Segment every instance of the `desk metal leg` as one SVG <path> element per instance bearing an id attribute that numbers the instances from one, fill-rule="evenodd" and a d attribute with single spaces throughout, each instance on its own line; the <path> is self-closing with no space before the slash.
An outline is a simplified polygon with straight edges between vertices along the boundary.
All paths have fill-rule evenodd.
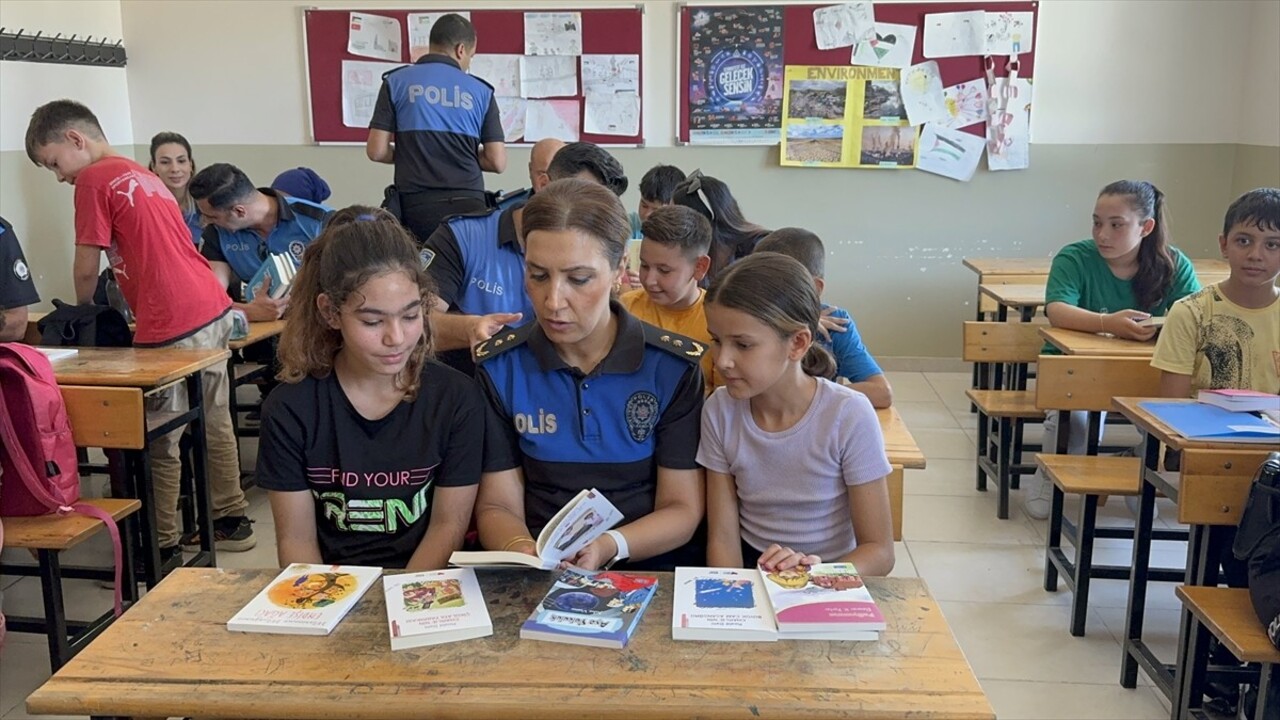
<path id="1" fill-rule="evenodd" d="M 63 580 L 58 550 L 41 549 L 37 551 L 43 599 L 51 671 L 56 673 L 70 657 L 70 647 L 62 584 Z"/>
<path id="2" fill-rule="evenodd" d="M 151 480 L 149 446 L 140 450 L 125 451 L 123 455 L 125 464 L 124 483 L 125 497 L 140 499 L 141 507 L 138 513 L 137 528 L 138 550 L 141 554 L 143 567 L 142 581 L 146 583 L 149 589 L 157 585 L 164 573 L 161 563 L 158 544 L 154 489 Z M 125 573 L 132 577 L 135 570 L 131 564 L 122 569 Z"/>
<path id="3" fill-rule="evenodd" d="M 207 470 L 207 461 L 202 382 L 201 373 L 195 373 L 187 379 L 188 407 L 196 412 L 190 422 L 190 429 L 192 445 L 192 461 L 193 491 L 199 528 L 200 543 L 201 549 L 188 565 L 216 567 L 216 550 L 214 544 L 211 498 Z"/>
<path id="4" fill-rule="evenodd" d="M 1272 663 L 1262 663 L 1260 670 L 1257 706 L 1254 716 L 1254 720 L 1280 720 L 1280 684 L 1280 665 Z"/>
<path id="5" fill-rule="evenodd" d="M 1146 473 L 1158 471 L 1160 442 L 1149 433 L 1144 442 L 1144 467 L 1139 498 L 1139 512 L 1135 522 L 1133 552 L 1120 684 L 1130 690 L 1137 686 L 1138 659 L 1141 649 L 1136 645 L 1141 645 L 1151 548 L 1154 514 L 1155 488 L 1146 478 Z"/>

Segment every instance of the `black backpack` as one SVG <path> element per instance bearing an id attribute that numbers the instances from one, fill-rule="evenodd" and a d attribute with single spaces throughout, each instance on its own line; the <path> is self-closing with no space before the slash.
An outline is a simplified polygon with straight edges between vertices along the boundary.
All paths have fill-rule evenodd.
<path id="1" fill-rule="evenodd" d="M 41 334 L 41 344 L 48 346 L 110 347 L 127 347 L 132 345 L 133 335 L 124 317 L 116 310 L 106 305 L 71 305 L 54 298 L 55 310 L 39 320 L 37 326 Z"/>
<path id="2" fill-rule="evenodd" d="M 1280 617 L 1280 452 L 1272 452 L 1259 468 L 1251 487 L 1231 551 L 1239 561 L 1247 562 L 1250 594 L 1256 611 L 1265 627 Z"/>

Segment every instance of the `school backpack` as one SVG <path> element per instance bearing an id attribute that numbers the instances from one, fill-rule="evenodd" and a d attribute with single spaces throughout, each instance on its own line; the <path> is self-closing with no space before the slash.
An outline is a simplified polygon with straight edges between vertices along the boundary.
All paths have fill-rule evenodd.
<path id="1" fill-rule="evenodd" d="M 20 343 L 0 343 L 0 468 L 3 484 L 0 488 L 0 517 L 23 517 L 56 513 L 60 515 L 75 513 L 91 516 L 103 521 L 112 540 L 115 562 L 115 609 L 118 616 L 121 611 L 122 548 L 116 523 L 110 514 L 96 507 L 80 502 L 77 455 L 67 411 L 50 362 L 40 350 Z"/>
<path id="2" fill-rule="evenodd" d="M 127 347 L 132 345 L 132 334 L 124 317 L 116 310 L 109 306 L 92 304 L 72 305 L 54 298 L 55 310 L 39 320 L 37 326 L 41 334 L 41 345 L 52 346 Z"/>

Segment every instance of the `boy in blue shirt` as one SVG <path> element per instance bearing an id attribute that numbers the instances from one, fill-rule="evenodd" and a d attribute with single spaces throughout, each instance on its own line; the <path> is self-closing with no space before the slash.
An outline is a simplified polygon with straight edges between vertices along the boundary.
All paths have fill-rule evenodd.
<path id="1" fill-rule="evenodd" d="M 826 336 L 817 338 L 818 344 L 833 354 L 837 363 L 837 380 L 865 395 L 876 409 L 889 407 L 892 403 L 892 389 L 883 372 L 864 345 L 849 313 L 843 309 L 823 303 L 823 329 Z M 758 242 L 754 252 L 774 252 L 788 256 L 800 262 L 811 273 L 820 297 L 825 287 L 825 250 L 822 242 L 816 234 L 802 228 L 789 228 L 777 229 Z"/>

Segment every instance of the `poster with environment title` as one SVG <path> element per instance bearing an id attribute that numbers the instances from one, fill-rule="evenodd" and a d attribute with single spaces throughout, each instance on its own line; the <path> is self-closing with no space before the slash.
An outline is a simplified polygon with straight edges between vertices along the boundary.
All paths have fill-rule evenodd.
<path id="1" fill-rule="evenodd" d="M 909 125 L 899 88 L 900 72 L 898 68 L 858 66 L 786 66 L 785 71 L 781 149 L 781 165 L 786 166 L 879 169 L 902 169 L 915 167 L 918 150 L 918 129 Z"/>
<path id="2" fill-rule="evenodd" d="M 691 14 L 689 72 L 689 140 L 693 144 L 746 145 L 771 145 L 777 143 L 780 135 L 783 73 L 782 8 L 771 6 L 727 7 L 696 8 Z"/>

